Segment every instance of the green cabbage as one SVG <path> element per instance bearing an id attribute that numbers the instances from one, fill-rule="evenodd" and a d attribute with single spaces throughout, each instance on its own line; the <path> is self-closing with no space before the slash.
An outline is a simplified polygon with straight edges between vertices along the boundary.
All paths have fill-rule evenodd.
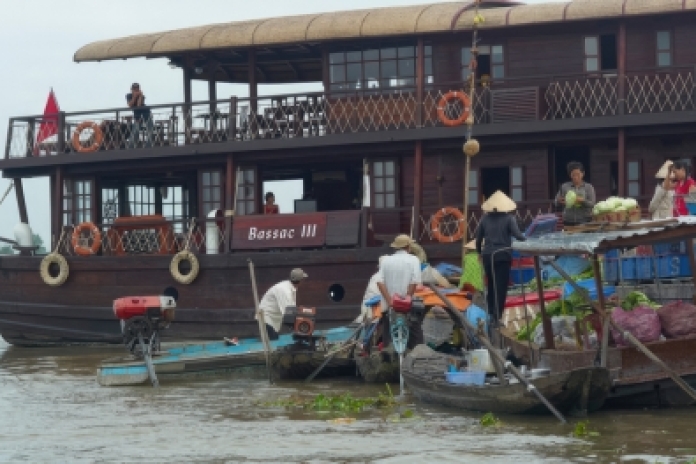
<path id="1" fill-rule="evenodd" d="M 565 199 L 566 207 L 574 207 L 576 203 L 577 196 L 575 192 L 573 190 L 569 190 L 566 195 Z"/>

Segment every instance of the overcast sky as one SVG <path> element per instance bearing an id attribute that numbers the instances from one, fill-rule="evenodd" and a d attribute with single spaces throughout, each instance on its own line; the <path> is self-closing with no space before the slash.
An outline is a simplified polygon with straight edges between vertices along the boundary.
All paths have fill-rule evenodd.
<path id="1" fill-rule="evenodd" d="M 153 32 L 223 22 L 321 12 L 390 6 L 426 4 L 427 0 L 305 0 L 292 2 L 277 0 L 255 1 L 225 0 L 120 0 L 116 2 L 76 0 L 65 1 L 47 0 L 3 1 L 0 19 L 0 50 L 4 63 L 0 70 L 0 145 L 4 157 L 8 117 L 42 114 L 50 87 L 54 89 L 61 109 L 66 112 L 107 108 L 124 105 L 124 96 L 132 82 L 138 81 L 151 104 L 179 102 L 183 99 L 181 71 L 169 69 L 166 60 L 131 59 L 96 63 L 75 64 L 71 58 L 77 49 L 90 42 L 142 33 Z M 50 198 L 47 178 L 24 182 L 30 225 L 46 242 L 50 242 Z M 19 221 L 15 196 L 13 191 L 0 207 L 0 236 L 12 238 L 14 225 Z M 207 100 L 207 86 L 203 83 L 193 86 L 194 99 Z M 225 98 L 227 93 L 241 95 L 247 90 L 227 86 L 218 91 L 219 98 Z M 260 89 L 266 94 L 283 93 L 283 89 L 271 86 Z M 10 181 L 0 178 L 0 196 L 4 193 Z M 542 3 L 542 0 L 528 0 L 527 3 Z"/>

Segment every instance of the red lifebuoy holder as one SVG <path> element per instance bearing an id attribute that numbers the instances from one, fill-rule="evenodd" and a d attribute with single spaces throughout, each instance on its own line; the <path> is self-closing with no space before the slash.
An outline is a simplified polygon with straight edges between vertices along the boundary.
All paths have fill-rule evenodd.
<path id="1" fill-rule="evenodd" d="M 74 149 L 78 152 L 85 153 L 97 151 L 103 142 L 104 135 L 99 125 L 91 121 L 84 121 L 77 126 L 72 137 L 72 144 Z M 80 136 L 83 130 L 88 128 L 92 129 L 93 133 L 93 142 L 88 146 L 83 146 L 80 140 Z"/>
<path id="2" fill-rule="evenodd" d="M 96 254 L 100 249 L 102 241 L 102 235 L 100 230 L 91 222 L 83 222 L 74 229 L 71 242 L 75 253 L 80 256 L 87 256 Z M 91 233 L 93 241 L 91 247 L 82 245 L 79 243 L 83 232 L 87 232 Z"/>
<path id="3" fill-rule="evenodd" d="M 430 227 L 433 238 L 442 243 L 448 243 L 457 241 L 463 238 L 466 225 L 464 220 L 463 213 L 455 207 L 446 207 L 439 210 L 431 219 Z M 448 216 L 453 217 L 457 223 L 457 227 L 453 234 L 449 235 L 443 234 L 440 227 L 443 219 Z"/>
<path id="4" fill-rule="evenodd" d="M 471 101 L 467 94 L 463 92 L 454 91 L 450 91 L 443 96 L 438 103 L 437 110 L 438 118 L 445 126 L 452 127 L 464 124 L 471 114 Z M 462 110 L 460 116 L 454 120 L 450 118 L 447 110 L 452 103 L 457 101 L 461 102 Z"/>

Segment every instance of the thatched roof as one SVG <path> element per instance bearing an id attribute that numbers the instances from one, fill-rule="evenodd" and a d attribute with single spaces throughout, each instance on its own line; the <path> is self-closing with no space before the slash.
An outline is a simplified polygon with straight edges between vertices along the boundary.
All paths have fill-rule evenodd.
<path id="1" fill-rule="evenodd" d="M 268 46 L 349 39 L 411 35 L 423 33 L 446 32 L 450 30 L 452 19 L 465 3 L 460 1 L 425 5 L 336 12 L 216 24 L 107 40 L 90 43 L 79 49 L 73 57 L 76 62 L 93 61 L 139 57 L 169 56 L 193 51 L 242 48 L 257 46 Z M 641 15 L 662 14 L 689 10 L 696 11 L 696 0 L 574 0 L 567 3 L 549 3 L 491 8 L 484 11 L 485 21 L 481 28 L 498 28 L 512 26 Z M 463 31 L 472 28 L 473 12 L 467 11 L 459 17 L 454 29 Z"/>

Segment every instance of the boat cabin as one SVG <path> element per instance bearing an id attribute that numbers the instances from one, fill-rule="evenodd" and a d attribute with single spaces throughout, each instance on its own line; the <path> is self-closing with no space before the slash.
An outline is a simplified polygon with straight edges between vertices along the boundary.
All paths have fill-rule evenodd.
<path id="1" fill-rule="evenodd" d="M 23 221 L 28 221 L 21 188 L 22 177 L 50 176 L 52 187 L 52 242 L 72 254 L 68 228 L 90 221 L 104 231 L 100 254 L 173 253 L 185 244 L 211 254 L 247 250 L 381 247 L 397 233 L 409 233 L 424 244 L 458 250 L 450 244 L 438 245 L 433 235 L 432 216 L 443 207 L 467 208 L 466 237 L 473 235 L 483 199 L 500 189 L 516 201 L 523 221 L 540 212 L 555 212 L 553 203 L 570 161 L 582 162 L 599 198 L 615 195 L 635 197 L 645 206 L 654 191 L 654 174 L 667 158 L 692 157 L 696 143 L 691 129 L 696 120 L 695 73 L 696 2 L 677 0 L 588 0 L 528 5 L 521 1 L 483 0 L 477 14 L 474 4 L 444 3 L 233 22 L 89 43 L 74 54 L 75 62 L 136 58 L 162 58 L 183 77 L 184 91 L 181 102 L 149 102 L 145 118 L 124 107 L 11 118 L 4 158 L 0 160 L 3 176 L 15 179 Z M 263 215 L 268 182 L 295 181 L 302 185 L 293 198 L 293 208 L 276 215 Z M 465 180 L 462 145 L 466 139 L 466 115 L 473 117 L 473 134 L 483 147 Z M 262 94 L 264 84 L 306 84 L 316 91 L 281 95 Z M 208 82 L 209 99 L 192 102 L 192 81 Z M 245 84 L 248 90 L 244 95 L 222 94 L 224 83 Z M 439 226 L 449 238 L 461 223 L 450 217 Z M 479 29 L 479 40 L 472 52 L 472 28 Z M 471 77 L 476 91 L 468 96 Z M 471 102 L 457 98 L 463 91 Z"/>

